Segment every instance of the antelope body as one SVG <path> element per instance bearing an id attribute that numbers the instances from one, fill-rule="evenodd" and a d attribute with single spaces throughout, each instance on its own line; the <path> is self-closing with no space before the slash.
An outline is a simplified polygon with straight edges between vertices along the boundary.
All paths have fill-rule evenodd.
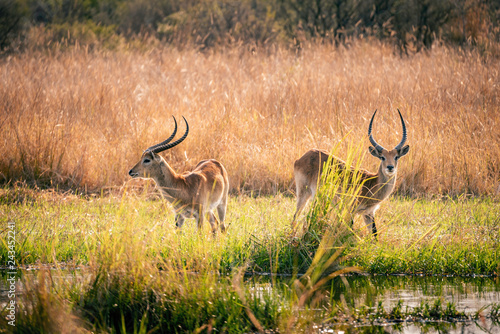
<path id="1" fill-rule="evenodd" d="M 227 172 L 221 163 L 213 159 L 199 161 L 194 170 L 178 174 L 169 165 L 164 158 L 157 154 L 179 144 L 187 137 L 189 130 L 188 122 L 184 119 L 186 126 L 186 132 L 179 140 L 169 143 L 175 136 L 177 129 L 177 123 L 174 117 L 175 129 L 171 136 L 166 140 L 147 149 L 143 154 L 140 161 L 129 171 L 129 175 L 134 178 L 152 178 L 165 198 L 174 206 L 176 226 L 181 228 L 186 218 L 195 218 L 200 232 L 203 224 L 206 213 L 214 235 L 217 230 L 217 220 L 213 211 L 217 209 L 221 232 L 225 231 L 224 219 L 226 214 L 229 185 Z"/>
<path id="2" fill-rule="evenodd" d="M 402 125 L 403 131 L 402 141 L 393 149 L 389 151 L 382 147 L 375 141 L 371 133 L 374 118 L 377 111 L 372 116 L 368 130 L 369 139 L 373 146 L 368 147 L 370 154 L 381 160 L 377 174 L 364 170 L 360 170 L 362 187 L 356 201 L 355 207 L 352 212 L 363 215 L 365 223 L 371 230 L 374 236 L 377 237 L 377 231 L 375 223 L 374 215 L 381 202 L 388 198 L 393 191 L 396 182 L 397 170 L 397 166 L 399 158 L 407 154 L 409 150 L 409 145 L 403 146 L 405 144 L 407 135 L 404 120 L 401 114 L 398 110 Z M 344 161 L 334 156 L 330 156 L 327 152 L 316 149 L 312 149 L 307 152 L 294 163 L 294 172 L 297 194 L 297 207 L 293 218 L 292 227 L 295 227 L 298 216 L 307 202 L 316 192 L 320 176 L 327 161 L 331 157 L 331 168 L 341 171 L 351 167 L 346 166 Z"/>

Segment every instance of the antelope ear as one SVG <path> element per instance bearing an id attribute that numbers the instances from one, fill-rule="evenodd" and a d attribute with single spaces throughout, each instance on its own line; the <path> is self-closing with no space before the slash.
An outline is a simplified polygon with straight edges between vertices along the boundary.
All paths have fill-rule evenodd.
<path id="1" fill-rule="evenodd" d="M 374 156 L 375 157 L 380 159 L 381 158 L 380 153 L 379 151 L 372 146 L 369 146 L 369 150 L 370 154 Z"/>
<path id="2" fill-rule="evenodd" d="M 404 146 L 403 148 L 398 151 L 398 156 L 401 157 L 405 155 L 409 152 L 409 145 Z"/>

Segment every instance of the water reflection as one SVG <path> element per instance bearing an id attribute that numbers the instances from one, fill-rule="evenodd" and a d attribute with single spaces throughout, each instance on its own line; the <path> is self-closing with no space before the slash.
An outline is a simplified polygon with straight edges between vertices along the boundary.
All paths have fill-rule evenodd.
<path id="1" fill-rule="evenodd" d="M 332 305 L 328 301 L 339 304 L 344 303 L 351 308 L 358 308 L 366 307 L 375 309 L 380 301 L 386 311 L 390 311 L 401 300 L 403 310 L 420 306 L 423 301 L 432 305 L 434 301 L 439 298 L 446 302 L 454 303 L 458 311 L 473 315 L 478 311 L 484 309 L 485 316 L 490 309 L 486 307 L 494 303 L 500 303 L 500 282 L 498 278 L 484 277 L 411 276 L 404 275 L 392 276 L 379 275 L 373 276 L 365 276 L 358 275 L 338 278 L 330 282 L 322 291 L 324 304 L 315 305 L 319 312 L 324 306 Z M 322 324 L 316 327 L 313 333 L 328 333 L 343 334 L 400 333 L 453 333 L 461 334 L 470 333 L 500 333 L 500 324 L 485 317 L 474 321 L 451 322 L 441 321 L 392 322 L 371 324 L 367 323 Z M 248 284 L 255 284 L 254 290 L 255 296 L 260 297 L 263 291 L 269 292 L 274 289 L 293 286 L 289 277 L 275 278 L 268 276 L 250 277 Z"/>
<path id="2" fill-rule="evenodd" d="M 358 307 L 363 304 L 369 307 L 375 307 L 381 300 L 385 309 L 390 309 L 401 299 L 403 306 L 414 307 L 419 306 L 422 300 L 432 301 L 437 298 L 441 298 L 446 302 L 453 302 L 456 306 L 457 310 L 473 313 L 485 306 L 494 303 L 500 303 L 500 282 L 498 278 L 484 277 L 448 277 L 426 276 L 352 276 L 332 281 L 330 289 L 333 300 L 340 300 L 342 294 L 349 306 Z"/>
<path id="3" fill-rule="evenodd" d="M 317 333 L 348 334 L 398 334 L 402 333 L 407 334 L 420 334 L 424 333 L 429 334 L 436 333 L 459 334 L 500 333 L 500 326 L 491 324 L 491 322 L 484 324 L 477 322 L 458 323 L 436 322 L 428 322 L 426 323 L 390 324 L 382 326 L 367 326 L 363 327 L 345 326 L 340 326 L 320 329 Z"/>
<path id="4" fill-rule="evenodd" d="M 380 300 L 385 310 L 391 310 L 401 299 L 404 310 L 407 307 L 411 308 L 419 306 L 423 300 L 432 302 L 438 298 L 442 298 L 445 302 L 454 302 L 457 310 L 473 314 L 493 303 L 500 303 L 500 282 L 498 278 L 484 277 L 393 276 L 351 276 L 334 280 L 328 288 L 331 295 L 332 300 L 344 300 L 350 307 L 376 307 Z M 326 326 L 317 332 L 322 333 L 407 333 L 411 334 L 422 333 L 500 333 L 500 325 L 490 319 L 481 318 L 477 321 L 457 322 L 443 322 L 430 321 L 426 322 L 390 323 L 382 325 L 358 326 L 350 324 Z"/>

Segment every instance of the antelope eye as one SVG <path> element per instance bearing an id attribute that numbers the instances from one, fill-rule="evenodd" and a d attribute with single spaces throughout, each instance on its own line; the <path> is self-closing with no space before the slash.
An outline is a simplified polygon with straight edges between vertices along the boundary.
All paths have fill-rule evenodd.
<path id="1" fill-rule="evenodd" d="M 145 159 L 144 158 L 143 163 L 149 163 L 152 161 L 149 159 Z"/>
<path id="2" fill-rule="evenodd" d="M 387 159 L 383 156 L 380 156 L 380 158 L 383 162 L 384 161 Z"/>
<path id="3" fill-rule="evenodd" d="M 397 156 L 396 155 L 395 160 L 398 160 L 399 158 L 399 156 Z"/>

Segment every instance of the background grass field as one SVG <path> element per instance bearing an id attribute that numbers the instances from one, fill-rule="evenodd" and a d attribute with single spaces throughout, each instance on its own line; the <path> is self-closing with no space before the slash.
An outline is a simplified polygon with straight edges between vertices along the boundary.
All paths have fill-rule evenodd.
<path id="1" fill-rule="evenodd" d="M 359 41 L 346 48 L 313 44 L 298 53 L 277 47 L 248 51 L 244 46 L 203 53 L 188 49 L 181 50 L 159 46 L 140 51 L 137 47 L 128 49 L 126 44 L 115 50 L 108 50 L 73 47 L 67 50 L 61 45 L 42 51 L 35 50 L 3 58 L 0 62 L 0 177 L 3 183 L 25 180 L 31 185 L 96 192 L 121 186 L 130 179 L 126 173 L 136 163 L 144 149 L 166 138 L 173 129 L 172 115 L 187 117 L 192 132 L 182 145 L 163 154 L 176 171 L 191 169 L 200 159 L 213 158 L 222 161 L 229 173 L 232 193 L 276 194 L 293 191 L 293 162 L 307 150 L 314 147 L 330 150 L 343 138 L 369 145 L 366 134 L 369 120 L 375 108 L 379 110 L 374 127 L 375 138 L 385 147 L 392 148 L 401 139 L 401 129 L 396 109 L 400 109 L 407 122 L 410 153 L 401 161 L 396 191 L 400 194 L 413 196 L 474 194 L 493 195 L 500 192 L 500 109 L 499 96 L 500 66 L 497 60 L 483 57 L 473 51 L 460 51 L 442 46 L 412 56 L 402 57 L 390 46 L 374 41 Z M 361 166 L 374 171 L 378 161 L 370 156 Z M 338 151 L 341 156 L 346 154 L 347 146 L 344 142 Z M 142 181 L 130 181 L 136 186 Z"/>

